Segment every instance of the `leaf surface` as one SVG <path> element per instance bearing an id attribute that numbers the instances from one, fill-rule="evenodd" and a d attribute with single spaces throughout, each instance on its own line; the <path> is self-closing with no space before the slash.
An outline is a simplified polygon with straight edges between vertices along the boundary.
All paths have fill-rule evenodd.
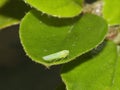
<path id="1" fill-rule="evenodd" d="M 61 75 L 63 80 L 66 85 L 67 90 L 119 90 L 120 88 L 120 66 L 119 68 L 120 62 L 120 51 L 118 54 L 117 49 L 115 44 L 111 42 L 106 42 L 108 43 L 101 46 L 95 50 L 87 54 L 82 56 L 76 60 L 65 65 L 64 66 L 62 70 L 62 74 Z M 104 48 L 100 48 L 103 47 L 104 45 Z"/>
<path id="2" fill-rule="evenodd" d="M 103 11 L 103 17 L 107 20 L 109 24 L 113 25 L 118 24 L 120 24 L 120 0 L 112 0 L 114 1 L 108 0 L 103 0 L 104 4 Z"/>
<path id="3" fill-rule="evenodd" d="M 72 17 L 77 15 L 81 13 L 82 10 L 83 0 L 46 0 L 48 1 L 44 0 L 25 0 L 26 2 L 30 4 L 30 5 L 34 7 L 38 10 L 44 12 L 42 13 L 47 13 L 47 14 L 59 17 Z"/>
<path id="4" fill-rule="evenodd" d="M 0 27 L 1 29 L 14 24 L 18 24 L 19 23 L 21 19 L 30 8 L 30 7 L 25 4 L 22 0 L 0 0 Z"/>
<path id="5" fill-rule="evenodd" d="M 72 60 L 86 52 L 97 46 L 104 38 L 107 32 L 107 24 L 105 20 L 100 17 L 91 14 L 87 14 L 73 18 L 67 18 L 69 19 L 61 18 L 63 19 L 58 18 L 50 17 L 46 15 L 42 15 L 41 13 L 36 11 L 37 10 L 33 10 L 27 14 L 22 21 L 20 27 L 20 36 L 21 42 L 28 56 L 33 60 L 39 63 L 41 63 L 47 66 L 59 64 L 66 63 Z M 58 52 L 63 50 L 67 50 L 69 51 L 69 55 L 65 58 L 51 62 L 46 62 L 43 58 L 44 56 Z"/>

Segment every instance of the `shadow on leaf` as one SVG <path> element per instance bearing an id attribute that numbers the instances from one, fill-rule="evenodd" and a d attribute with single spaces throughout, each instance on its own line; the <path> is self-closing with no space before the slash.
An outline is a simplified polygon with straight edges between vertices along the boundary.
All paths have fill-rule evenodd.
<path id="1" fill-rule="evenodd" d="M 76 22 L 81 18 L 82 14 L 81 14 L 78 16 L 71 18 L 60 18 L 51 16 L 43 13 L 39 11 L 33 9 L 31 12 L 31 14 L 32 14 L 38 19 L 44 23 L 51 26 L 51 25 L 54 26 L 61 26 L 72 25 Z"/>
<path id="2" fill-rule="evenodd" d="M 104 42 L 100 44 L 97 48 L 95 48 L 89 52 L 88 52 L 77 58 L 75 58 L 77 59 L 73 61 L 66 64 L 62 67 L 61 73 L 65 73 L 68 72 L 78 66 L 79 66 L 84 63 L 90 60 L 91 60 L 91 58 L 97 57 L 104 48 L 106 46 L 106 42 L 104 40 Z"/>
<path id="3" fill-rule="evenodd" d="M 0 9 L 0 14 L 4 16 L 10 17 L 20 20 L 25 14 L 29 9 L 30 11 L 30 7 L 26 4 L 22 1 L 24 0 L 7 0 L 9 1 L 5 3 Z"/>

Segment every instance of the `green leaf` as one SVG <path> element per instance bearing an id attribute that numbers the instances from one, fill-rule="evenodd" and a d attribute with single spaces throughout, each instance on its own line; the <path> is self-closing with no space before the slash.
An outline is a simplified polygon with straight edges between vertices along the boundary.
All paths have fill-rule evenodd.
<path id="1" fill-rule="evenodd" d="M 34 7 L 40 11 L 44 12 L 42 13 L 47 13 L 47 14 L 59 17 L 72 17 L 77 15 L 81 13 L 82 10 L 83 0 L 46 0 L 48 1 L 44 0 L 25 0 L 26 2 L 30 4 L 30 5 Z"/>
<path id="2" fill-rule="evenodd" d="M 0 8 L 5 4 L 8 0 L 1 0 L 0 3 Z"/>
<path id="3" fill-rule="evenodd" d="M 112 89 L 110 90 L 119 90 L 120 89 L 119 85 L 120 87 L 120 46 L 118 46 L 117 49 L 117 54 L 115 66 L 114 71 L 113 82 Z"/>
<path id="4" fill-rule="evenodd" d="M 19 22 L 21 19 L 30 8 L 21 0 L 0 0 L 0 28 L 4 28 L 11 25 L 19 23 Z"/>
<path id="5" fill-rule="evenodd" d="M 43 15 L 39 12 L 35 10 L 33 10 L 27 14 L 23 19 L 20 26 L 20 36 L 21 42 L 25 51 L 30 58 L 34 61 L 41 63 L 47 66 L 60 64 L 69 62 L 79 56 L 95 47 L 103 40 L 107 32 L 107 24 L 105 20 L 98 16 L 90 14 L 87 14 L 73 18 L 65 19 L 56 18 L 47 16 L 48 15 Z M 58 52 L 64 50 L 69 50 L 69 54 L 68 57 L 60 60 L 57 60 L 53 62 L 46 62 L 43 58 L 44 56 Z"/>
<path id="6" fill-rule="evenodd" d="M 120 5 L 120 0 L 112 0 L 114 1 L 108 0 L 103 0 L 104 2 L 103 13 L 103 17 L 107 20 L 109 24 L 113 25 L 118 24 L 120 24 L 120 7 L 119 3 Z"/>
<path id="7" fill-rule="evenodd" d="M 76 60 L 65 65 L 64 66 L 62 70 L 62 74 L 61 75 L 63 80 L 66 85 L 67 90 L 119 90 L 120 88 L 120 66 L 119 68 L 120 62 L 120 51 L 118 57 L 117 49 L 115 44 L 111 42 L 107 42 L 107 44 L 104 44 L 98 48 L 98 49 L 91 52 L 87 54 L 82 56 Z M 102 48 L 100 47 L 103 47 L 104 46 L 103 50 Z M 101 48 L 102 50 L 100 50 Z M 98 52 L 100 53 L 97 53 Z"/>

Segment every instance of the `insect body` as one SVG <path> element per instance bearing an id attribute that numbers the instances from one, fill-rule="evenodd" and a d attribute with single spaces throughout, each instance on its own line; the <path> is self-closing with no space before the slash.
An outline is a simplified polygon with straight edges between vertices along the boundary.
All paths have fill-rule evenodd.
<path id="1" fill-rule="evenodd" d="M 57 52 L 43 57 L 44 60 L 47 61 L 53 61 L 65 58 L 69 55 L 69 50 L 63 50 L 58 52 Z"/>

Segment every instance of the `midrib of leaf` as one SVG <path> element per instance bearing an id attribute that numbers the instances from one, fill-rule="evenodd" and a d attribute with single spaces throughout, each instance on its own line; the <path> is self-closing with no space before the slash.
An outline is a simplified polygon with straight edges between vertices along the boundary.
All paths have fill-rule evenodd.
<path id="1" fill-rule="evenodd" d="M 114 65 L 113 73 L 111 81 L 111 83 L 110 87 L 112 88 L 114 86 L 116 74 L 117 74 L 117 67 L 119 63 L 119 61 L 120 53 L 119 55 L 120 50 L 119 49 L 120 47 L 119 46 L 115 49 L 117 49 L 117 53 Z"/>
<path id="2" fill-rule="evenodd" d="M 118 59 L 118 54 L 115 60 L 113 71 L 113 73 L 111 81 L 111 86 L 110 84 L 111 88 L 114 84 L 114 82 L 116 74 L 117 65 Z"/>
<path id="3" fill-rule="evenodd" d="M 72 31 L 75 25 L 73 23 L 72 27 L 71 25 L 69 31 L 68 29 L 68 33 L 69 35 Z"/>

